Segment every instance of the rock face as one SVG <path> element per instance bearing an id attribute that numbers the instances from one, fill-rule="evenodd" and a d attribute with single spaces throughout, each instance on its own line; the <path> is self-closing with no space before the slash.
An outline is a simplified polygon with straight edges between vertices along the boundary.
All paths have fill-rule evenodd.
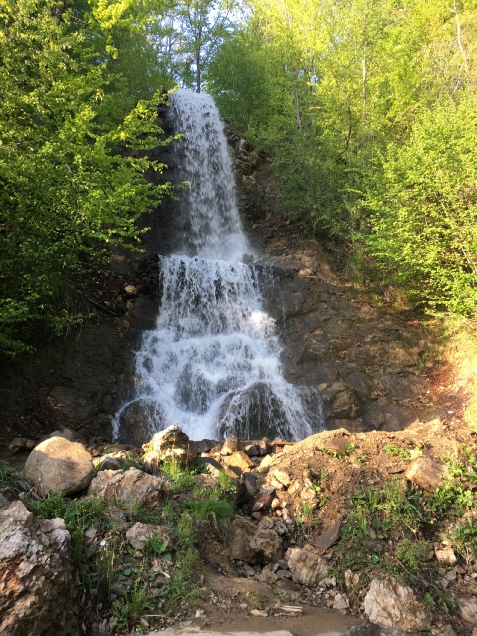
<path id="1" fill-rule="evenodd" d="M 382 579 L 374 578 L 364 601 L 365 611 L 369 620 L 384 629 L 397 629 L 407 631 L 421 631 L 430 629 L 431 623 L 431 615 L 430 608 L 419 601 L 410 588 L 399 583 L 392 577 Z"/>
<path id="2" fill-rule="evenodd" d="M 353 419 L 359 417 L 362 413 L 362 401 L 357 391 L 352 387 L 346 383 L 342 382 L 336 382 L 326 389 L 322 394 L 323 403 L 326 417 L 340 419 Z"/>
<path id="3" fill-rule="evenodd" d="M 305 545 L 303 549 L 299 548 L 289 548 L 286 554 L 286 558 L 288 563 L 289 568 L 292 573 L 292 578 L 294 582 L 310 586 L 315 585 L 320 581 L 328 577 L 328 569 L 326 563 L 311 546 Z"/>
<path id="4" fill-rule="evenodd" d="M 80 633 L 75 618 L 72 601 L 74 592 L 67 552 L 70 536 L 62 519 L 53 519 L 41 523 L 39 532 L 33 530 L 32 515 L 19 500 L 0 510 L 0 633 L 4 636 L 26 636 L 32 634 L 40 636 L 75 636 Z"/>
<path id="5" fill-rule="evenodd" d="M 133 445 L 139 447 L 150 440 L 155 431 L 162 428 L 164 421 L 164 414 L 161 407 L 157 403 L 143 399 L 139 399 L 128 405 L 122 412 L 119 419 L 119 426 L 122 441 Z"/>
<path id="6" fill-rule="evenodd" d="M 134 500 L 139 504 L 153 505 L 162 502 L 164 495 L 164 479 L 150 475 L 132 467 L 128 471 L 116 470 L 108 470 L 100 471 L 90 484 L 87 495 L 91 496 L 102 497 L 107 500 L 113 500 L 117 498 L 127 505 L 131 505 Z"/>
<path id="7" fill-rule="evenodd" d="M 35 448 L 29 456 L 25 465 L 25 478 L 32 484 L 39 494 L 46 495 L 49 489 L 66 494 L 72 494 L 87 488 L 96 473 L 91 456 L 80 443 L 73 443 L 61 437 L 55 437 L 44 441 Z"/>
<path id="8" fill-rule="evenodd" d="M 81 423 L 98 415 L 101 405 L 100 395 L 96 391 L 85 390 L 63 386 L 57 386 L 52 388 L 48 396 L 48 401 L 55 411 L 63 418 L 72 423 Z"/>
<path id="9" fill-rule="evenodd" d="M 156 468 L 159 462 L 165 459 L 176 459 L 181 463 L 186 464 L 192 462 L 198 457 L 199 453 L 198 444 L 190 441 L 188 436 L 177 425 L 173 425 L 155 434 L 149 443 L 143 445 L 144 454 L 143 459 L 144 464 L 153 470 Z"/>
<path id="10" fill-rule="evenodd" d="M 245 389 L 231 392 L 221 407 L 216 422 L 217 435 L 221 438 L 233 436 L 247 440 L 259 439 L 265 436 L 271 439 L 278 437 L 286 439 L 294 439 L 294 431 L 290 430 L 285 406 L 267 383 L 257 382 Z M 309 388 L 301 388 L 301 397 L 309 423 L 311 423 L 313 432 L 317 432 L 323 429 L 321 398 L 316 390 Z"/>
<path id="11" fill-rule="evenodd" d="M 418 486 L 429 492 L 434 493 L 437 487 L 442 488 L 444 484 L 442 476 L 443 472 L 443 466 L 430 458 L 424 457 L 419 457 L 412 461 L 408 470 L 406 473 L 406 478 Z"/>

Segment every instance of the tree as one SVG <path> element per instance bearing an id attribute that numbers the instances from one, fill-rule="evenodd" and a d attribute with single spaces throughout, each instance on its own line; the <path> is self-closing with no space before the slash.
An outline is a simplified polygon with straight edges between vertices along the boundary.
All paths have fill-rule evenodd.
<path id="1" fill-rule="evenodd" d="M 234 24 L 232 20 L 232 13 L 234 9 L 233 0 L 185 0 L 181 0 L 174 11 L 179 35 L 176 53 L 182 63 L 181 77 L 186 85 L 194 85 L 197 93 L 201 93 L 202 85 L 202 75 L 205 67 L 212 59 L 221 43 L 229 36 Z"/>
<path id="2" fill-rule="evenodd" d="M 73 319 L 62 301 L 72 275 L 81 269 L 83 255 L 98 256 L 110 245 L 120 245 L 138 239 L 136 219 L 169 190 L 167 186 L 153 187 L 144 180 L 143 171 L 152 165 L 160 171 L 161 166 L 150 162 L 143 151 L 158 144 L 161 131 L 155 123 L 159 95 L 152 102 L 136 101 L 134 108 L 125 109 L 129 97 L 115 87 L 116 97 L 123 107 L 112 114 L 107 97 L 112 82 L 108 72 L 108 33 L 86 8 L 79 12 L 77 3 L 68 9 L 54 0 L 5 0 L 0 9 L 0 186 L 0 350 L 12 354 L 30 347 L 30 333 L 41 323 L 59 332 Z"/>

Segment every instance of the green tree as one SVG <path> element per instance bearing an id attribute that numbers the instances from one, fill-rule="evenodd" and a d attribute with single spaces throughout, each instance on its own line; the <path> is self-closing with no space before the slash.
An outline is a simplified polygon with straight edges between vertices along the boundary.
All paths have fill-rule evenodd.
<path id="1" fill-rule="evenodd" d="M 143 171 L 152 165 L 143 151 L 159 144 L 160 129 L 155 125 L 157 97 L 151 102 L 138 101 L 133 109 L 111 118 L 109 107 L 102 111 L 110 84 L 107 69 L 109 58 L 107 32 L 93 14 L 78 4 L 68 8 L 54 0 L 5 0 L 0 9 L 0 189 L 0 350 L 11 354 L 30 347 L 31 332 L 42 323 L 59 332 L 72 320 L 62 299 L 70 277 L 82 267 L 83 255 L 99 255 L 109 245 L 120 245 L 138 239 L 136 219 L 169 190 L 167 186 L 153 187 L 144 180 Z"/>

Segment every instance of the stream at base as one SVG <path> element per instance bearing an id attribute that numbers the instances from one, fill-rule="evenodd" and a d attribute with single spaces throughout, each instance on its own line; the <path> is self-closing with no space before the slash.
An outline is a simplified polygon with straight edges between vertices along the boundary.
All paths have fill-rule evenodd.
<path id="1" fill-rule="evenodd" d="M 135 399 L 123 405 L 113 421 L 115 438 L 127 441 L 129 427 L 139 426 L 145 442 L 152 434 L 176 423 L 193 439 L 210 438 L 219 439 L 232 435 L 245 439 L 277 436 L 290 440 L 299 440 L 323 429 L 321 400 L 317 391 L 308 387 L 294 387 L 283 378 L 279 356 L 281 348 L 273 320 L 263 309 L 259 274 L 254 267 L 242 261 L 244 254 L 250 252 L 238 212 L 232 163 L 219 113 L 211 97 L 181 89 L 171 96 L 171 116 L 176 133 L 184 133 L 173 147 L 179 174 L 179 181 L 188 183 L 180 198 L 181 222 L 184 230 L 181 240 L 181 253 L 159 257 L 161 299 L 156 328 L 143 334 L 141 347 L 136 356 Z"/>

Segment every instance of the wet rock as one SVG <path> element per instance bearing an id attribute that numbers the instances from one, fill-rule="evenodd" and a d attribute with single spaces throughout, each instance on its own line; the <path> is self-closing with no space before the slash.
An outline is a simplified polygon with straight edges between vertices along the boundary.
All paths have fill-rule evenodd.
<path id="1" fill-rule="evenodd" d="M 324 551 L 328 549 L 338 540 L 341 526 L 341 521 L 334 523 L 325 533 L 316 538 L 315 542 L 322 551 Z"/>
<path id="2" fill-rule="evenodd" d="M 256 457 L 261 455 L 260 450 L 261 450 L 257 444 L 249 444 L 244 447 L 245 449 L 245 453 L 250 457 Z"/>
<path id="3" fill-rule="evenodd" d="M 347 384 L 343 382 L 335 382 L 332 386 L 326 389 L 322 393 L 322 397 L 325 415 L 327 418 L 348 419 L 354 419 L 358 417 L 362 414 L 362 401 L 357 391 Z"/>
<path id="4" fill-rule="evenodd" d="M 223 455 L 231 455 L 239 451 L 243 451 L 243 447 L 240 440 L 237 436 L 231 436 L 224 440 L 220 453 Z"/>
<path id="5" fill-rule="evenodd" d="M 380 636 L 381 631 L 379 626 L 367 621 L 351 626 L 347 632 L 342 636 Z"/>
<path id="6" fill-rule="evenodd" d="M 81 491 L 88 487 L 91 481 L 96 474 L 91 456 L 80 443 L 72 442 L 60 437 L 54 437 L 41 443 L 32 451 L 27 460 L 24 471 L 25 477 L 34 487 L 38 493 L 44 496 L 48 494 L 49 489 L 66 494 L 71 494 Z"/>
<path id="7" fill-rule="evenodd" d="M 119 429 L 121 440 L 135 446 L 140 447 L 149 440 L 150 440 L 154 432 L 163 428 L 165 421 L 164 413 L 161 406 L 156 402 L 142 398 L 135 401 L 128 405 L 122 412 L 119 418 Z"/>
<path id="8" fill-rule="evenodd" d="M 374 578 L 364 600 L 365 611 L 369 620 L 383 629 L 401 629 L 405 631 L 421 631 L 430 629 L 431 623 L 431 613 L 429 607 L 418 600 L 411 588 L 400 583 L 390 576 L 385 578 Z"/>
<path id="9" fill-rule="evenodd" d="M 40 530 L 34 530 L 32 524 L 32 515 L 19 500 L 0 510 L 0 633 L 5 636 L 21 636 L 34 633 L 40 636 L 75 636 L 80 633 L 73 610 L 74 589 L 68 554 L 70 536 L 64 527 L 64 519 L 54 519 L 40 523 Z"/>
<path id="10" fill-rule="evenodd" d="M 230 393 L 224 402 L 219 412 L 216 423 L 218 435 L 224 437 L 234 435 L 242 439 L 254 440 L 265 436 L 271 439 L 278 436 L 287 439 L 293 439 L 296 433 L 290 429 L 286 406 L 282 401 L 273 391 L 269 384 L 262 382 L 257 382 L 243 390 L 237 390 Z M 317 432 L 323 428 L 320 397 L 314 389 L 301 388 L 301 397 L 304 410 L 313 432 Z"/>
<path id="11" fill-rule="evenodd" d="M 256 554 L 259 560 L 268 563 L 272 563 L 278 561 L 283 556 L 282 541 L 280 536 L 272 529 L 261 527 L 259 527 L 250 541 L 250 547 Z"/>
<path id="12" fill-rule="evenodd" d="M 305 545 L 304 548 L 290 548 L 287 550 L 286 557 L 293 581 L 297 583 L 310 586 L 315 585 L 324 579 L 328 577 L 328 568 L 326 562 L 321 558 L 316 550 L 311 545 Z"/>
<path id="13" fill-rule="evenodd" d="M 412 461 L 405 475 L 407 479 L 426 491 L 433 493 L 435 492 L 436 488 L 443 488 L 444 484 L 442 476 L 444 468 L 441 464 L 427 457 L 418 457 Z"/>
<path id="14" fill-rule="evenodd" d="M 13 455 L 22 450 L 32 450 L 35 445 L 34 441 L 23 437 L 18 437 L 11 441 L 8 448 L 10 454 Z"/>
<path id="15" fill-rule="evenodd" d="M 145 541 L 154 536 L 158 537 L 169 545 L 171 544 L 172 533 L 168 528 L 137 522 L 126 532 L 126 536 L 130 544 L 137 550 L 143 550 Z"/>
<path id="16" fill-rule="evenodd" d="M 250 542 L 256 531 L 256 526 L 252 521 L 243 517 L 236 516 L 232 522 L 230 532 L 229 546 L 231 559 L 237 559 L 252 564 L 256 563 L 259 560 L 255 550 L 251 547 Z"/>
<path id="17" fill-rule="evenodd" d="M 240 473 L 245 473 L 249 472 L 255 468 L 253 461 L 249 458 L 245 452 L 241 451 L 237 451 L 231 455 L 224 457 L 224 462 L 227 466 L 231 468 L 235 468 L 239 469 Z"/>
<path id="18" fill-rule="evenodd" d="M 457 560 L 454 550 L 449 546 L 445 546 L 442 548 L 435 548 L 434 552 L 437 560 L 438 564 L 442 566 L 443 565 L 451 566 L 455 564 Z"/>
<path id="19" fill-rule="evenodd" d="M 113 501 L 118 498 L 125 504 L 129 506 L 135 501 L 139 504 L 154 505 L 162 502 L 164 494 L 165 479 L 144 473 L 143 471 L 131 467 L 128 471 L 116 470 L 118 471 L 108 470 L 100 471 L 90 484 L 87 494 L 90 496 L 101 497 L 109 501 Z"/>
<path id="20" fill-rule="evenodd" d="M 473 598 L 458 598 L 457 601 L 459 606 L 462 619 L 469 623 L 473 627 L 477 627 L 477 599 Z"/>
<path id="21" fill-rule="evenodd" d="M 188 437 L 178 425 L 173 425 L 155 434 L 149 443 L 143 445 L 144 454 L 143 459 L 144 464 L 152 470 L 157 469 L 158 463 L 165 459 L 177 459 L 180 463 L 185 464 L 193 462 L 199 456 L 199 449 L 196 443 L 190 441 Z"/>
<path id="22" fill-rule="evenodd" d="M 72 423 L 82 423 L 98 415 L 101 407 L 101 395 L 95 391 L 81 389 L 62 386 L 56 386 L 51 389 L 47 397 L 48 401 L 55 412 L 65 419 Z"/>

